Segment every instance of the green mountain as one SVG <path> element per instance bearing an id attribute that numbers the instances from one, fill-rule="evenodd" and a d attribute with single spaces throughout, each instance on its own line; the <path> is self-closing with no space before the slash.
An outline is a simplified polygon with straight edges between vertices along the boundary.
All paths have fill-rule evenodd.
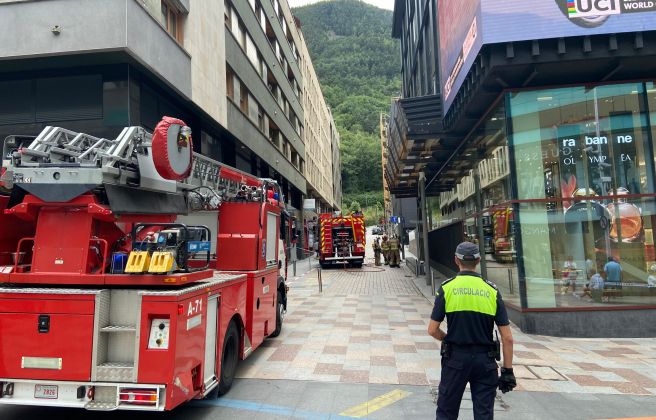
<path id="1" fill-rule="evenodd" d="M 345 194 L 344 207 L 349 207 L 352 201 L 357 199 L 363 205 L 370 200 L 382 201 L 382 173 L 380 161 L 379 120 L 380 112 L 389 112 L 390 97 L 399 95 L 401 89 L 400 72 L 400 55 L 398 42 L 391 37 L 392 12 L 375 7 L 357 0 L 329 0 L 293 9 L 294 15 L 299 18 L 306 41 L 326 99 L 333 112 L 336 124 L 341 136 L 342 172 L 343 189 Z M 372 197 L 362 197 L 364 193 L 373 193 Z"/>

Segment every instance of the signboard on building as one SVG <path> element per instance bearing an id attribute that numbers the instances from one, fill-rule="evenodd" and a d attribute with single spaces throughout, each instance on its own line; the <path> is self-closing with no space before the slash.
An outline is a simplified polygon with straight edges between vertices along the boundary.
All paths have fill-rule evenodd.
<path id="1" fill-rule="evenodd" d="M 438 15 L 440 42 L 440 74 L 441 88 L 445 113 L 449 108 L 483 45 L 507 42 L 613 33 L 635 32 L 651 30 L 656 30 L 656 1 L 634 0 L 524 0 L 510 1 L 488 0 L 439 0 L 438 5 Z"/>
<path id="2" fill-rule="evenodd" d="M 482 36 L 480 22 L 480 16 L 481 7 L 480 0 L 440 0 L 437 7 L 440 48 L 440 74 L 441 88 L 445 111 L 450 106 L 457 91 L 461 85 L 467 72 L 480 49 L 482 44 Z"/>

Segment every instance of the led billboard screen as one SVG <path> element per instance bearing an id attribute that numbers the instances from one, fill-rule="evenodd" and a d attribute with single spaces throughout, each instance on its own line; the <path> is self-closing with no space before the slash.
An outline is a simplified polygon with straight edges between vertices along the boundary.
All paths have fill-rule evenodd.
<path id="1" fill-rule="evenodd" d="M 440 78 L 445 113 L 451 105 L 454 98 L 482 45 L 495 43 L 611 33 L 633 32 L 656 30 L 656 1 L 636 0 L 517 0 L 511 1 L 489 0 L 437 0 L 440 38 Z"/>

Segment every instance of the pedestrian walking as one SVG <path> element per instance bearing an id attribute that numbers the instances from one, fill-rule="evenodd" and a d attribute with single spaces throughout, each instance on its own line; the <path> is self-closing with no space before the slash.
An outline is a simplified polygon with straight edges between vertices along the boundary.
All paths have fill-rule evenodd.
<path id="1" fill-rule="evenodd" d="M 381 248 L 384 259 L 384 263 L 385 265 L 389 265 L 389 254 L 390 248 L 388 239 L 387 235 L 383 235 L 382 243 L 381 244 Z"/>
<path id="2" fill-rule="evenodd" d="M 392 236 L 389 240 L 389 263 L 390 267 L 400 267 L 400 244 L 398 239 L 396 236 Z"/>
<path id="3" fill-rule="evenodd" d="M 381 266 L 381 253 L 382 251 L 380 243 L 378 238 L 376 238 L 373 243 L 373 248 L 375 260 L 375 266 Z"/>
<path id="4" fill-rule="evenodd" d="M 492 419 L 497 386 L 504 393 L 512 391 L 517 383 L 512 369 L 513 339 L 505 306 L 497 287 L 491 282 L 483 278 L 475 270 L 480 261 L 480 254 L 478 246 L 470 242 L 463 242 L 456 247 L 455 262 L 460 272 L 454 277 L 443 282 L 436 293 L 436 298 L 427 333 L 441 342 L 442 368 L 436 414 L 436 420 L 448 420 L 457 419 L 463 394 L 468 382 L 470 385 L 475 420 Z M 498 327 L 503 345 L 503 365 L 500 378 L 496 361 L 500 359 L 499 343 L 492 338 L 495 322 Z M 441 331 L 440 326 L 446 316 L 448 327 L 448 332 Z"/>

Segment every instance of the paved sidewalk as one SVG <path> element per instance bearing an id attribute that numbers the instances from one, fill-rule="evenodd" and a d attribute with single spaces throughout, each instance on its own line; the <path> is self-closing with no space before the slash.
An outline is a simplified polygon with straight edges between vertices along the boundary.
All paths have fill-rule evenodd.
<path id="1" fill-rule="evenodd" d="M 423 278 L 417 278 L 405 268 L 374 267 L 368 264 L 361 269 L 342 270 L 338 269 L 322 270 L 323 293 L 318 292 L 318 269 L 290 281 L 289 309 L 281 336 L 269 341 L 241 365 L 238 376 L 244 378 L 281 379 L 380 384 L 433 385 L 439 383 L 439 344 L 425 333 L 432 306 L 430 292 Z M 573 339 L 526 335 L 513 327 L 515 338 L 515 370 L 519 383 L 517 390 L 567 393 L 656 395 L 656 339 Z M 304 261 L 296 266 L 308 270 Z"/>
<path id="2" fill-rule="evenodd" d="M 428 385 L 429 381 L 436 382 L 439 378 L 437 363 L 439 356 L 439 345 L 425 333 L 431 306 L 414 286 L 412 281 L 403 268 L 387 269 L 366 266 L 362 269 L 344 270 L 322 270 L 324 293 L 318 293 L 318 278 L 316 270 L 297 280 L 290 281 L 289 308 L 281 336 L 265 343 L 265 347 L 256 352 L 242 364 L 238 376 L 245 378 L 285 379 L 381 384 Z"/>
<path id="3" fill-rule="evenodd" d="M 520 384 L 518 390 L 550 392 L 650 395 L 656 395 L 656 339 L 588 339 L 563 338 L 524 334 L 513 326 L 513 332 L 515 340 L 514 355 L 515 372 Z M 415 285 L 429 301 L 433 301 L 431 286 L 425 285 L 425 277 L 413 277 Z M 447 278 L 440 273 L 434 273 L 436 284 Z"/>

